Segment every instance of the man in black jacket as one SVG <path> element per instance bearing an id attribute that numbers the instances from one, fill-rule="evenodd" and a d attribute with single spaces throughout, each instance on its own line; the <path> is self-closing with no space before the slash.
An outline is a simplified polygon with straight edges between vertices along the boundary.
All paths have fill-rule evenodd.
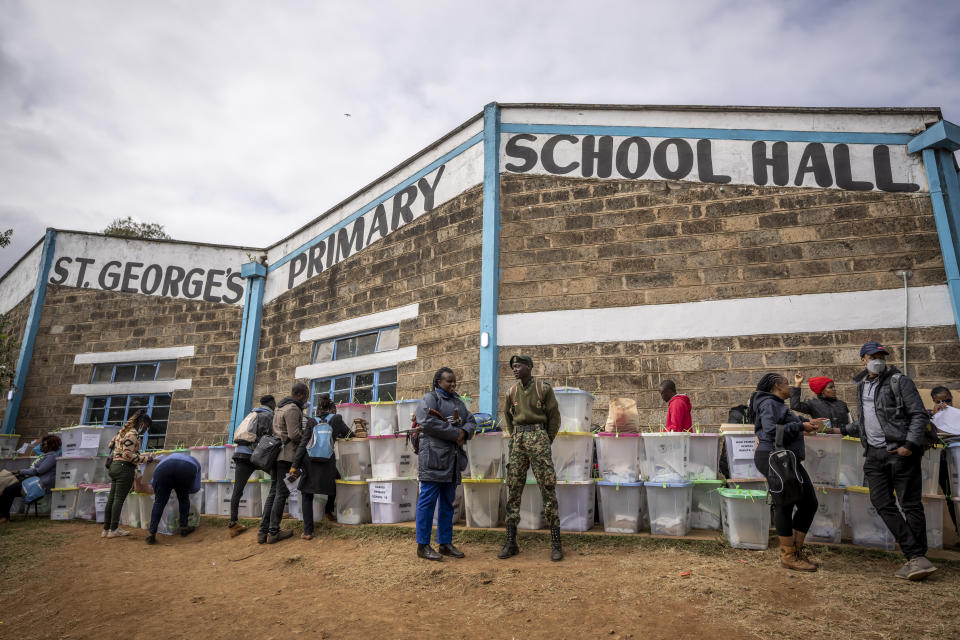
<path id="1" fill-rule="evenodd" d="M 252 410 L 256 415 L 256 440 L 252 443 L 236 442 L 237 446 L 233 458 L 235 466 L 235 478 L 231 497 L 230 520 L 227 527 L 230 537 L 234 537 L 245 531 L 247 527 L 238 523 L 239 506 L 245 488 L 251 475 L 257 470 L 250 461 L 254 449 L 262 436 L 272 433 L 273 416 L 276 409 L 276 403 L 273 395 L 266 395 L 260 398 L 260 406 Z"/>
<path id="2" fill-rule="evenodd" d="M 921 500 L 922 475 L 921 460 L 924 449 L 924 437 L 929 418 L 914 382 L 896 368 L 886 364 L 887 351 L 880 342 L 872 341 L 863 345 L 859 353 L 866 370 L 855 376 L 860 420 L 848 426 L 847 432 L 855 436 L 858 432 L 865 451 L 864 472 L 872 504 L 898 542 L 908 561 L 895 573 L 896 577 L 915 581 L 924 579 L 936 570 L 925 556 L 927 549 L 925 516 Z"/>

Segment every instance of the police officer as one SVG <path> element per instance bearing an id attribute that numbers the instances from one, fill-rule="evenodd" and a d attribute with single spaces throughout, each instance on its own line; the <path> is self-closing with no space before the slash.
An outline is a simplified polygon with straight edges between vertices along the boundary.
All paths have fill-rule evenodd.
<path id="1" fill-rule="evenodd" d="M 507 482 L 509 494 L 506 510 L 506 542 L 497 557 L 504 560 L 520 552 L 517 542 L 517 528 L 520 518 L 519 510 L 528 467 L 532 469 L 542 495 L 545 519 L 550 528 L 552 546 L 551 559 L 559 562 L 563 557 L 560 535 L 555 471 L 552 460 L 551 445 L 559 430 L 560 424 L 560 415 L 556 398 L 550 385 L 540 380 L 534 380 L 531 374 L 533 362 L 531 357 L 523 355 L 513 355 L 509 361 L 517 382 L 506 394 L 504 408 L 505 425 L 511 437 Z"/>

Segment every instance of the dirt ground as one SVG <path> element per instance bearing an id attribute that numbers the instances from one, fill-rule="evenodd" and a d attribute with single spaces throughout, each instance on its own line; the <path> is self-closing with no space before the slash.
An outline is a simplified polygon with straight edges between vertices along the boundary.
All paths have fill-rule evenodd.
<path id="1" fill-rule="evenodd" d="M 624 638 L 651 639 L 844 638 L 873 639 L 960 638 L 960 560 L 936 560 L 941 569 L 924 583 L 909 583 L 892 578 L 899 561 L 895 554 L 825 547 L 817 549 L 824 568 L 814 574 L 789 573 L 777 566 L 775 549 L 764 552 L 738 551 L 712 541 L 679 541 L 636 537 L 564 536 L 568 556 L 562 563 L 550 563 L 547 535 L 521 533 L 521 555 L 506 561 L 496 559 L 500 533 L 457 530 L 455 541 L 467 554 L 467 559 L 430 562 L 415 558 L 412 529 L 324 525 L 315 540 L 290 539 L 274 545 L 257 545 L 253 530 L 230 540 L 221 522 L 205 519 L 196 533 L 186 538 L 161 536 L 157 546 L 144 545 L 145 532 L 137 529 L 131 537 L 106 540 L 93 523 L 21 520 L 0 526 L 0 638 L 186 638 L 263 640 L 311 636 L 325 639 L 410 638 Z"/>

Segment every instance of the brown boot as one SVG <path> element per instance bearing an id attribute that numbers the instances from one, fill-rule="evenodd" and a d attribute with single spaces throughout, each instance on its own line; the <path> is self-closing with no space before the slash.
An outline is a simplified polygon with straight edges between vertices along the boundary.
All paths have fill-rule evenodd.
<path id="1" fill-rule="evenodd" d="M 806 534 L 795 531 L 794 534 L 794 545 L 796 550 L 796 554 L 799 559 L 812 565 L 816 568 L 820 568 L 821 564 L 818 559 L 815 558 L 804 544 Z"/>
<path id="2" fill-rule="evenodd" d="M 790 570 L 810 572 L 817 570 L 816 566 L 798 557 L 796 547 L 781 545 L 781 555 L 780 562 L 782 566 Z"/>

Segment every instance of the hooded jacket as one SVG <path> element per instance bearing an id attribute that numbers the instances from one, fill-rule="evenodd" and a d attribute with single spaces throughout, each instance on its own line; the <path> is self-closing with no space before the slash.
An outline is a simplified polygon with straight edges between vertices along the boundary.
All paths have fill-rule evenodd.
<path id="1" fill-rule="evenodd" d="M 441 389 L 434 389 L 422 398 L 416 412 L 416 419 L 422 430 L 419 447 L 418 462 L 418 474 L 420 482 L 461 482 L 461 470 L 466 467 L 466 454 L 456 443 L 462 428 L 466 433 L 465 441 L 471 438 L 476 428 L 475 419 L 458 396 L 444 393 Z M 445 417 L 454 416 L 455 410 L 461 419 L 458 425 L 430 414 L 431 408 Z"/>
<path id="2" fill-rule="evenodd" d="M 924 449 L 924 434 L 929 421 L 929 416 L 924 407 L 922 399 L 912 379 L 903 374 L 898 381 L 901 401 L 901 406 L 899 410 L 890 378 L 900 372 L 895 366 L 889 366 L 878 377 L 875 401 L 876 414 L 887 441 L 887 450 L 903 446 L 909 449 L 915 454 L 922 454 Z M 859 436 L 863 447 L 867 447 L 866 431 L 862 428 L 863 418 L 862 392 L 869 372 L 863 370 L 853 379 L 857 384 L 857 398 L 859 422 L 850 424 L 847 429 L 850 436 Z"/>
<path id="3" fill-rule="evenodd" d="M 803 422 L 800 417 L 792 413 L 781 398 L 769 392 L 756 391 L 750 400 L 750 408 L 754 417 L 755 434 L 759 440 L 757 451 L 771 451 L 775 449 L 776 430 L 778 425 L 784 425 L 783 444 L 784 448 L 791 451 L 796 455 L 798 460 L 803 460 L 805 456 Z"/>
<path id="4" fill-rule="evenodd" d="M 840 429 L 843 435 L 849 435 L 846 430 L 846 426 L 850 423 L 849 408 L 844 401 L 837 399 L 830 399 L 818 396 L 805 401 L 801 400 L 801 387 L 791 387 L 790 409 L 809 415 L 813 418 L 826 418 L 831 420 L 831 427 Z"/>
<path id="5" fill-rule="evenodd" d="M 279 404 L 273 418 L 273 435 L 281 439 L 284 445 L 278 457 L 278 461 L 283 461 L 292 463 L 295 457 L 296 449 L 300 442 L 302 431 L 303 405 L 292 397 L 285 397 Z"/>

